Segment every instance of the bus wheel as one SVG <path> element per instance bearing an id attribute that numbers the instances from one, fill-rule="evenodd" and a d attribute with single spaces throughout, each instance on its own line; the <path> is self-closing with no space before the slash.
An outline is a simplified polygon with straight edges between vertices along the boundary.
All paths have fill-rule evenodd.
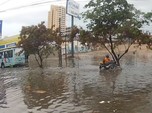
<path id="1" fill-rule="evenodd" d="M 1 68 L 5 68 L 5 66 L 3 62 L 1 64 Z"/>

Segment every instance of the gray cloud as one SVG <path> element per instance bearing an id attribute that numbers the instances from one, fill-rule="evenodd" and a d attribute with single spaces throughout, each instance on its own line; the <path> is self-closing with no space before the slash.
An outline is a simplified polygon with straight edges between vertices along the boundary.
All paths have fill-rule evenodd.
<path id="1" fill-rule="evenodd" d="M 151 8 L 152 0 L 128 0 L 129 3 L 134 4 L 135 7 L 140 10 L 146 12 L 152 11 L 152 6 Z"/>

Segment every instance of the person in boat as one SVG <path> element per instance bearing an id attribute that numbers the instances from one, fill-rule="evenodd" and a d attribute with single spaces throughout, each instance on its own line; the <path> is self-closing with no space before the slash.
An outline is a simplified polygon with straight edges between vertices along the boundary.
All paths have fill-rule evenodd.
<path id="1" fill-rule="evenodd" d="M 110 69 L 108 68 L 112 69 L 116 66 L 118 66 L 115 61 L 111 60 L 108 54 L 103 58 L 102 62 L 100 62 L 100 64 L 99 68 L 102 69 L 100 68 L 104 67 L 104 69 Z"/>
<path id="2" fill-rule="evenodd" d="M 101 62 L 105 65 L 106 65 L 110 64 L 112 60 L 110 58 L 108 54 L 103 58 L 103 62 Z"/>
<path id="3" fill-rule="evenodd" d="M 106 69 L 110 68 L 106 66 L 108 66 L 108 65 L 113 63 L 113 60 L 111 60 L 108 54 L 103 58 L 102 62 L 100 62 L 100 67 L 99 65 L 100 69 L 103 67 Z"/>

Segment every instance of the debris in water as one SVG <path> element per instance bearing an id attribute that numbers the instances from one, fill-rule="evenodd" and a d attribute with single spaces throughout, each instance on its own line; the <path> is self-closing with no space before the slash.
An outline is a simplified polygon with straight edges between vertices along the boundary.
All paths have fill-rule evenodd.
<path id="1" fill-rule="evenodd" d="M 102 102 L 98 102 L 101 104 L 105 103 L 105 101 L 100 101 Z"/>
<path id="2" fill-rule="evenodd" d="M 43 90 L 42 90 L 36 90 L 32 92 L 37 93 L 42 94 L 47 92 Z"/>

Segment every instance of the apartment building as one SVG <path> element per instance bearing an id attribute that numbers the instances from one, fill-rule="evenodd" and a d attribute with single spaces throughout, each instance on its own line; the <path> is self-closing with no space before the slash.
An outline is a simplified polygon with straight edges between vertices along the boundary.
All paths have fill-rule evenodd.
<path id="1" fill-rule="evenodd" d="M 58 28 L 59 28 L 59 24 L 60 24 L 61 32 L 64 33 L 66 32 L 66 8 L 62 6 L 51 5 L 50 12 L 49 10 L 48 17 L 48 28 L 52 28 L 50 27 L 54 26 L 53 30 L 54 28 L 54 30 Z"/>

